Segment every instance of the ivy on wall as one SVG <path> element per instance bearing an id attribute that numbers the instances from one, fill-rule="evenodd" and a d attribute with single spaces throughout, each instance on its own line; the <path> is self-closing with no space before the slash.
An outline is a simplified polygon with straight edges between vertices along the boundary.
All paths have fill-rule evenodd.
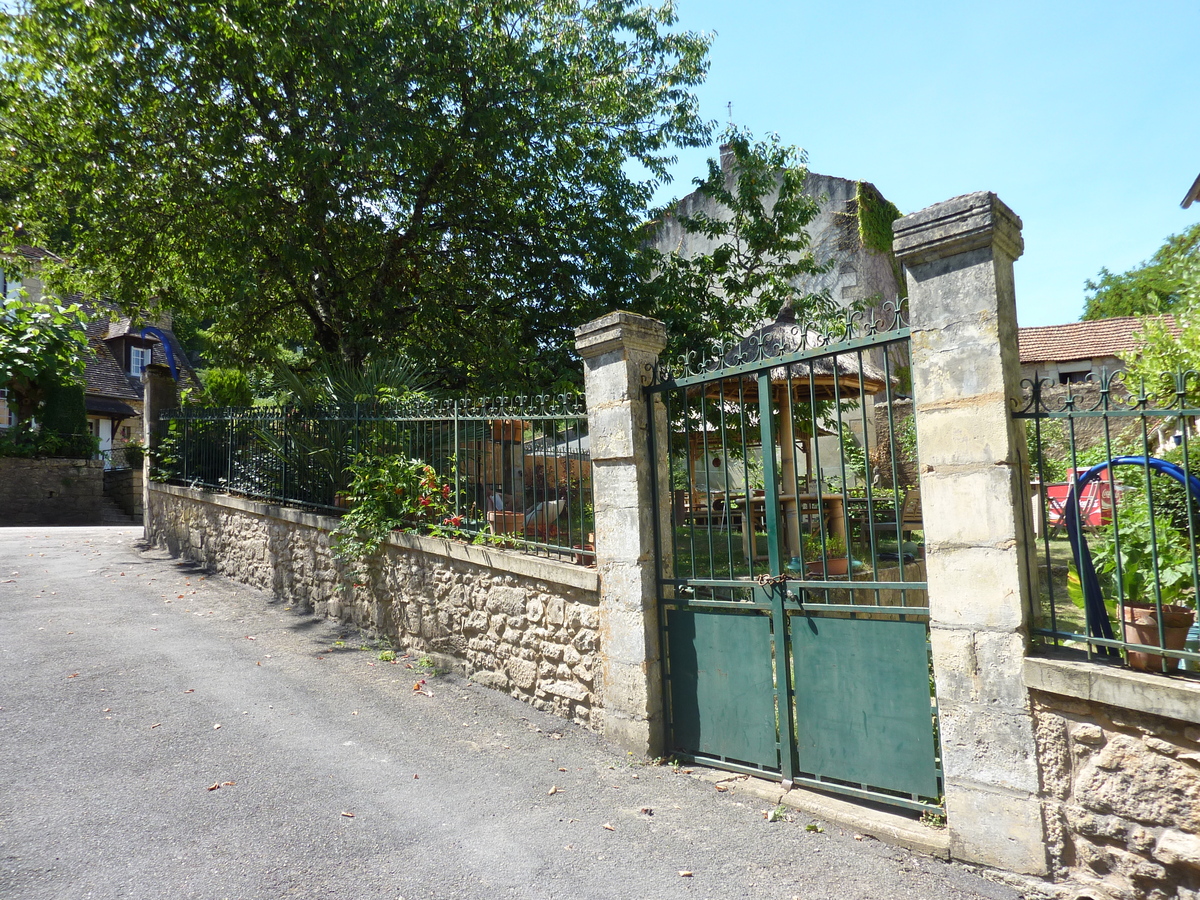
<path id="1" fill-rule="evenodd" d="M 870 183 L 859 181 L 856 185 L 856 191 L 854 204 L 859 241 L 864 248 L 886 255 L 892 266 L 900 297 L 908 296 L 905 279 L 892 250 L 893 236 L 892 226 L 894 221 L 901 217 L 901 213 L 895 205 L 882 196 L 878 190 Z"/>

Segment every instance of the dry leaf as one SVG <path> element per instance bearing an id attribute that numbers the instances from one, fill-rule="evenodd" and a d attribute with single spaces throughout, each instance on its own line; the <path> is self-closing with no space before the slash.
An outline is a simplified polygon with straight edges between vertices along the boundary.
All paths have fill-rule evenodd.
<path id="1" fill-rule="evenodd" d="M 552 786 L 548 792 L 547 791 L 548 795 L 553 795 L 560 792 L 560 789 L 556 786 Z"/>
<path id="2" fill-rule="evenodd" d="M 606 823 L 601 826 L 606 830 L 611 831 L 616 831 L 613 825 L 609 823 Z"/>
<path id="3" fill-rule="evenodd" d="M 68 679 L 72 679 L 76 677 L 78 677 L 79 673 L 77 672 L 71 674 L 67 676 Z"/>
<path id="4" fill-rule="evenodd" d="M 149 727 L 152 729 L 157 728 L 161 726 L 161 723 L 156 723 Z"/>
<path id="5" fill-rule="evenodd" d="M 728 786 L 721 784 L 715 784 L 714 789 L 718 792 L 726 792 L 729 790 Z"/>
<path id="6" fill-rule="evenodd" d="M 689 870 L 680 870 L 678 873 L 680 877 L 689 877 L 687 878 L 693 877 L 693 872 Z"/>
<path id="7" fill-rule="evenodd" d="M 354 818 L 355 814 L 347 811 L 343 811 L 340 815 L 344 817 L 350 818 Z"/>
<path id="8" fill-rule="evenodd" d="M 562 772 L 566 772 L 568 770 L 564 767 L 559 767 L 558 771 Z"/>
<path id="9" fill-rule="evenodd" d="M 227 781 L 222 783 L 222 786 L 235 786 L 236 783 L 232 781 Z"/>
<path id="10" fill-rule="evenodd" d="M 261 666 L 262 665 L 261 661 L 257 661 L 256 664 L 257 666 Z"/>
<path id="11" fill-rule="evenodd" d="M 413 777 L 414 780 L 416 780 L 420 777 L 419 776 L 418 774 L 414 774 Z"/>
<path id="12" fill-rule="evenodd" d="M 208 791 L 214 791 L 220 788 L 221 784 L 217 782 L 205 789 Z"/>
<path id="13" fill-rule="evenodd" d="M 649 807 L 641 807 L 639 812 L 648 816 L 653 816 L 653 809 Z"/>
<path id="14" fill-rule="evenodd" d="M 854 836 L 854 840 L 858 841 L 862 841 L 864 840 L 864 836 L 860 834 L 855 834 Z"/>
<path id="15" fill-rule="evenodd" d="M 106 713 L 108 712 L 111 712 L 111 708 L 106 708 L 101 711 Z"/>
<path id="16" fill-rule="evenodd" d="M 185 694 L 189 694 L 194 692 L 194 689 L 188 689 L 182 692 Z"/>
<path id="17" fill-rule="evenodd" d="M 256 639 L 256 637 L 252 636 L 246 636 L 247 641 L 248 640 L 255 641 Z"/>

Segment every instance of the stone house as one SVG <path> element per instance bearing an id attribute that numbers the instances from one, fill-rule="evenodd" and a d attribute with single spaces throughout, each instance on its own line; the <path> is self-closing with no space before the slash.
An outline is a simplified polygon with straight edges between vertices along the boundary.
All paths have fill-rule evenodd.
<path id="1" fill-rule="evenodd" d="M 1146 317 L 1129 316 L 1077 322 L 1051 326 L 1020 328 L 1018 338 L 1022 379 L 1032 379 L 1035 375 L 1052 383 L 1065 384 L 1084 382 L 1088 380 L 1099 381 L 1102 371 L 1111 373 L 1125 369 L 1119 354 L 1138 348 L 1137 334 L 1146 322 Z M 1180 332 L 1173 316 L 1166 315 L 1161 318 L 1174 333 Z"/>
<path id="2" fill-rule="evenodd" d="M 175 375 L 180 388 L 199 388 L 199 382 L 171 326 L 170 318 L 158 320 L 147 328 L 137 326 L 111 302 L 96 300 L 86 301 L 70 298 L 84 306 L 91 320 L 86 327 L 89 349 L 85 372 L 85 403 L 89 428 L 97 439 L 107 468 L 124 462 L 113 454 L 129 442 L 142 440 L 143 386 L 141 382 L 141 371 L 150 363 L 168 366 Z M 28 271 L 19 277 L 0 270 L 0 289 L 6 299 L 22 293 L 31 300 L 41 300 L 45 293 L 43 281 L 35 274 L 38 263 L 48 258 L 58 259 L 40 248 L 25 246 L 18 248 Z M 0 428 L 11 427 L 15 416 L 8 406 L 4 391 L 0 391 Z"/>

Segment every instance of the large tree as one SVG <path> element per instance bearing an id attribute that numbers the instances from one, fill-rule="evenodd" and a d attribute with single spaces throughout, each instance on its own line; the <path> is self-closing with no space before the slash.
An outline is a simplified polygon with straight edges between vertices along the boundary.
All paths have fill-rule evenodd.
<path id="1" fill-rule="evenodd" d="M 72 261 L 67 287 L 106 294 L 135 309 L 161 304 L 204 320 L 226 362 L 268 358 L 279 344 L 307 348 L 355 365 L 380 352 L 407 354 L 448 388 L 555 383 L 571 370 L 572 327 L 614 307 L 656 312 L 637 250 L 639 220 L 676 146 L 700 144 L 708 135 L 691 92 L 706 70 L 707 37 L 675 31 L 671 6 L 648 8 L 627 0 L 242 0 L 192 4 L 161 0 L 32 0 L 0 18 L 0 198 L 25 242 L 37 242 Z"/>
<path id="2" fill-rule="evenodd" d="M 1200 262 L 1200 222 L 1182 233 L 1169 237 L 1150 259 L 1123 273 L 1115 274 L 1106 268 L 1099 272 L 1095 281 L 1088 280 L 1084 286 L 1089 293 L 1085 303 L 1084 320 L 1136 315 L 1156 315 L 1171 312 L 1200 298 L 1200 285 L 1195 274 Z"/>

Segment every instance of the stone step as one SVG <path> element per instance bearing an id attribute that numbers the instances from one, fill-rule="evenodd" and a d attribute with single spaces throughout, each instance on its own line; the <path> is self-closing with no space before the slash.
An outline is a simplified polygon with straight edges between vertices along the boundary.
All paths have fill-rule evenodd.
<path id="1" fill-rule="evenodd" d="M 111 497 L 104 496 L 101 501 L 101 525 L 120 525 L 127 526 L 137 524 L 134 517 L 125 512 Z"/>

